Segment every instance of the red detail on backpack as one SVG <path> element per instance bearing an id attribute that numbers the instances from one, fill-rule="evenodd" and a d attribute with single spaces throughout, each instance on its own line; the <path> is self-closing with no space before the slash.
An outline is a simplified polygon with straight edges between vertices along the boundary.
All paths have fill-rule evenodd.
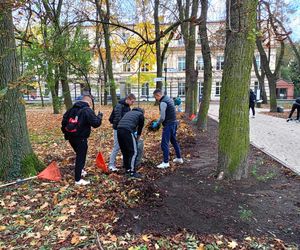
<path id="1" fill-rule="evenodd" d="M 70 119 L 69 117 L 68 124 L 65 128 L 66 131 L 72 133 L 78 132 L 77 131 L 77 127 L 79 126 L 78 117 L 77 115 L 73 120 L 72 116 Z M 70 126 L 74 129 L 70 129 L 66 128 L 71 124 L 73 126 Z"/>

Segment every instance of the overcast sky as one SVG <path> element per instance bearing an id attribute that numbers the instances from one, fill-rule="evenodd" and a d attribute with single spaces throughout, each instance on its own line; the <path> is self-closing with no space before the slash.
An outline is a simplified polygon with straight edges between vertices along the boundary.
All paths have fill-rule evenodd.
<path id="1" fill-rule="evenodd" d="M 300 0 L 284 0 L 286 3 L 291 5 L 295 11 L 296 12 L 288 16 L 290 20 L 288 24 L 288 30 L 292 30 L 292 38 L 298 41 L 300 41 Z M 208 16 L 211 21 L 216 20 L 225 19 L 225 8 L 226 10 L 225 4 L 226 0 L 211 0 L 210 3 L 209 11 L 209 15 Z"/>

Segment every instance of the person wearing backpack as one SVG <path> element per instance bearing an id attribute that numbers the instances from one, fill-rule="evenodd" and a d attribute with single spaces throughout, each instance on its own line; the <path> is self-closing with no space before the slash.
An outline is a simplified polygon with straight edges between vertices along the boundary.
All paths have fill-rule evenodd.
<path id="1" fill-rule="evenodd" d="M 62 125 L 61 129 L 64 134 L 66 140 L 68 140 L 76 154 L 75 167 L 75 185 L 88 185 L 90 182 L 80 178 L 86 176 L 86 172 L 84 169 L 88 147 L 88 143 L 87 140 L 90 135 L 91 131 L 91 127 L 96 128 L 101 126 L 103 114 L 100 111 L 97 116 L 94 111 L 90 107 L 92 104 L 92 96 L 88 94 L 84 94 L 81 100 L 75 103 L 72 108 L 67 111 L 64 115 L 62 121 Z"/>
<path id="2" fill-rule="evenodd" d="M 136 161 L 138 154 L 138 146 L 137 144 L 140 138 L 144 124 L 144 110 L 140 108 L 136 107 L 130 111 L 126 113 L 120 121 L 117 128 L 117 137 L 118 141 L 123 157 L 123 165 L 126 171 L 130 178 L 135 178 L 140 179 L 143 177 L 138 173 L 136 171 Z"/>
<path id="3" fill-rule="evenodd" d="M 130 105 L 131 107 L 134 103 L 136 99 L 135 95 L 131 93 L 125 98 L 120 100 L 116 106 L 113 109 L 109 118 L 109 120 L 112 125 L 113 129 L 114 144 L 110 157 L 109 164 L 109 168 L 111 172 L 118 171 L 118 170 L 115 165 L 116 157 L 120 149 L 120 147 L 118 141 L 117 133 L 117 129 L 119 122 L 125 114 L 131 110 Z"/>

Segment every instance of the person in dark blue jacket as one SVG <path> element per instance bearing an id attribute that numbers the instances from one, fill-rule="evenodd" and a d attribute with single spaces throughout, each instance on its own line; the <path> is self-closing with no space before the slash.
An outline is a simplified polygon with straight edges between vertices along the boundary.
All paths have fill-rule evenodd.
<path id="1" fill-rule="evenodd" d="M 252 91 L 254 90 L 250 89 L 249 98 L 249 110 L 251 107 L 252 113 L 252 118 L 255 118 L 255 110 L 256 94 Z"/>
<path id="2" fill-rule="evenodd" d="M 111 153 L 109 163 L 109 169 L 112 171 L 118 171 L 115 164 L 116 158 L 120 148 L 119 143 L 118 145 L 117 130 L 118 124 L 119 122 L 125 114 L 131 110 L 130 106 L 131 106 L 135 103 L 136 98 L 134 94 L 130 94 L 125 98 L 120 100 L 116 106 L 114 108 L 110 116 L 109 120 L 113 127 L 114 145 L 114 146 Z"/>
<path id="3" fill-rule="evenodd" d="M 91 127 L 98 128 L 101 124 L 103 115 L 100 111 L 97 116 L 90 107 L 92 104 L 92 95 L 83 95 L 82 99 L 74 104 L 72 108 L 67 111 L 64 115 L 62 121 L 62 125 L 61 129 L 65 136 L 65 139 L 69 141 L 69 142 L 76 154 L 75 167 L 75 184 L 80 185 L 86 185 L 91 182 L 83 180 L 81 177 L 86 175 L 86 171 L 83 170 L 85 165 L 86 158 L 88 146 L 87 140 L 90 135 L 91 131 Z"/>
<path id="4" fill-rule="evenodd" d="M 138 173 L 137 173 L 135 168 L 136 158 L 138 153 L 137 146 L 137 142 L 140 138 L 144 124 L 144 110 L 140 108 L 133 108 L 132 111 L 127 112 L 123 117 L 118 124 L 117 131 L 118 142 L 123 156 L 123 165 L 126 170 L 126 172 L 130 177 L 137 178 L 143 177 Z"/>
<path id="5" fill-rule="evenodd" d="M 291 119 L 292 121 L 292 116 L 295 110 L 297 109 L 297 114 L 296 121 L 299 122 L 300 122 L 299 118 L 300 114 L 300 97 L 298 97 L 294 102 L 288 118 L 287 121 L 288 123 Z"/>
<path id="6" fill-rule="evenodd" d="M 171 142 L 175 150 L 176 157 L 172 162 L 177 163 L 183 164 L 183 160 L 181 157 L 181 153 L 179 145 L 177 141 L 176 137 L 178 122 L 176 119 L 176 112 L 173 100 L 167 96 L 163 96 L 161 89 L 156 89 L 153 93 L 156 100 L 160 102 L 159 108 L 160 112 L 160 116 L 159 120 L 153 123 L 152 128 L 158 127 L 161 123 L 163 126 L 163 128 L 161 144 L 161 148 L 163 152 L 163 162 L 156 167 L 159 168 L 169 168 L 169 143 Z"/>

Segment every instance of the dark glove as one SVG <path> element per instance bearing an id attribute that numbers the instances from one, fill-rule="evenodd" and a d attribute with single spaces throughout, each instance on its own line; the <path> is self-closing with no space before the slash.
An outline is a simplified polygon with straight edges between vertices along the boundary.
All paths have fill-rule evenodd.
<path id="1" fill-rule="evenodd" d="M 103 113 L 99 111 L 97 116 L 102 120 L 103 116 Z"/>

